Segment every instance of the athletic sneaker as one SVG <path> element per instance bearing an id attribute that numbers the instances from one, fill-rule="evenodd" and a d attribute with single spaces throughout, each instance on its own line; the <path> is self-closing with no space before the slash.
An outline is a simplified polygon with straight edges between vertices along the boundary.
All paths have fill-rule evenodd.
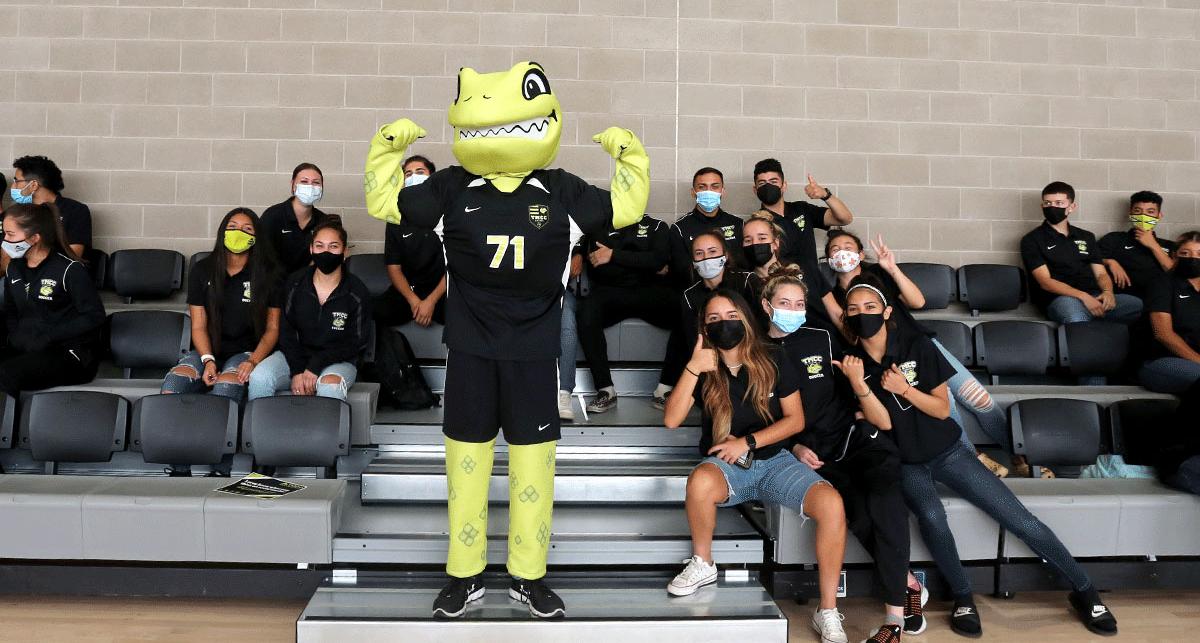
<path id="1" fill-rule="evenodd" d="M 666 399 L 665 396 L 653 396 L 651 399 L 651 403 L 653 407 L 659 410 L 665 410 Z"/>
<path id="2" fill-rule="evenodd" d="M 1093 588 L 1083 591 L 1074 591 L 1069 596 L 1070 603 L 1087 629 L 1092 633 L 1104 636 L 1115 636 L 1118 632 L 1117 621 L 1113 615 L 1103 603 L 1100 598 L 1098 592 Z"/>
<path id="3" fill-rule="evenodd" d="M 573 422 L 575 418 L 572 406 L 572 400 L 570 392 L 560 390 L 558 396 L 558 412 L 560 420 Z"/>
<path id="4" fill-rule="evenodd" d="M 982 636 L 982 630 L 981 621 L 976 607 L 971 596 L 955 597 L 953 609 L 950 620 L 950 628 L 958 635 L 970 638 L 978 638 Z"/>
<path id="5" fill-rule="evenodd" d="M 593 400 L 587 407 L 588 413 L 603 413 L 609 411 L 617 406 L 617 396 L 605 390 L 601 390 Z"/>
<path id="6" fill-rule="evenodd" d="M 695 555 L 686 561 L 686 566 L 669 584 L 667 590 L 671 596 L 685 596 L 693 594 L 702 586 L 716 582 L 718 578 L 718 572 L 715 563 L 709 563 Z"/>
<path id="7" fill-rule="evenodd" d="M 818 609 L 814 612 L 811 623 L 814 630 L 819 633 L 821 643 L 847 643 L 848 639 L 842 625 L 845 617 L 834 607 L 833 609 Z"/>
<path id="8" fill-rule="evenodd" d="M 479 575 L 463 578 L 452 577 L 449 583 L 444 587 L 435 600 L 433 608 L 433 617 L 438 618 L 455 618 L 460 616 L 465 612 L 467 604 L 480 599 L 484 596 L 486 589 L 483 584 L 483 575 Z"/>
<path id="9" fill-rule="evenodd" d="M 977 457 L 982 464 L 992 473 L 998 478 L 1003 478 L 1007 477 L 1009 473 L 1009 469 L 1005 467 L 982 451 L 977 451 Z"/>
<path id="10" fill-rule="evenodd" d="M 532 615 L 543 619 L 560 618 L 565 616 L 565 607 L 563 601 L 554 591 L 550 589 L 542 579 L 529 580 L 512 577 L 509 592 L 510 598 L 527 604 L 529 610 Z"/>
<path id="11" fill-rule="evenodd" d="M 927 627 L 927 623 L 923 613 L 923 608 L 929 599 L 929 593 L 926 587 L 922 585 L 919 589 L 915 590 L 910 587 L 906 587 L 906 601 L 904 611 L 904 634 L 917 635 L 923 633 Z"/>
<path id="12" fill-rule="evenodd" d="M 862 643 L 901 643 L 901 626 L 895 625 L 885 624 L 878 629 L 872 637 L 863 640 Z"/>

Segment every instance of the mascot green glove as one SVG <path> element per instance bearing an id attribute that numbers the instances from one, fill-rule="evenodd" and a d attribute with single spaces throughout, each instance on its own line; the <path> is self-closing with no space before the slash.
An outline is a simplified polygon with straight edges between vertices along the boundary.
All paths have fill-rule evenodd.
<path id="1" fill-rule="evenodd" d="M 634 133 L 614 126 L 592 138 L 616 161 L 609 191 L 598 188 L 561 169 L 545 169 L 556 157 L 562 129 L 562 109 L 540 64 L 524 61 L 503 72 L 480 74 L 466 67 L 459 72 L 458 94 L 448 112 L 454 135 L 453 153 L 461 165 L 442 169 L 420 184 L 403 188 L 401 165 L 407 148 L 426 131 L 406 118 L 381 127 L 371 143 L 363 182 L 370 215 L 390 222 L 437 230 L 443 241 L 448 275 L 444 341 L 449 349 L 446 370 L 444 424 L 450 537 L 447 571 L 451 578 L 434 603 L 435 617 L 456 618 L 485 593 L 482 576 L 487 560 L 488 492 L 497 434 L 502 428 L 508 445 L 509 499 L 508 573 L 512 576 L 509 597 L 527 603 L 532 615 L 547 618 L 565 615 L 563 601 L 543 582 L 551 531 L 556 443 L 560 436 L 557 371 L 562 298 L 571 249 L 583 234 L 599 235 L 641 220 L 649 195 L 649 159 Z"/>

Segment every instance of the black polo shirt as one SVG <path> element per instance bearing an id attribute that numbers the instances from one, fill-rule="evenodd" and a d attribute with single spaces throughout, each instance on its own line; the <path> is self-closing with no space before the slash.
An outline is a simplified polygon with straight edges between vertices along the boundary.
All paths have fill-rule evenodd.
<path id="1" fill-rule="evenodd" d="M 828 207 L 818 206 L 804 201 L 784 202 L 784 215 L 775 214 L 775 221 L 782 229 L 784 234 L 779 253 L 781 262 L 785 264 L 795 263 L 803 270 L 805 283 L 810 293 L 810 299 L 817 300 L 830 290 L 821 276 L 816 248 L 815 229 L 830 229 L 824 220 Z"/>
<path id="2" fill-rule="evenodd" d="M 298 223 L 292 205 L 293 197 L 270 207 L 262 215 L 261 224 L 271 245 L 272 250 L 285 275 L 290 274 L 309 264 L 311 260 L 310 251 L 311 234 L 314 228 L 328 216 L 318 208 L 313 208 L 313 214 L 307 226 L 301 228 Z"/>
<path id="3" fill-rule="evenodd" d="M 250 270 L 246 268 L 234 275 L 225 274 L 221 290 L 220 312 L 221 334 L 219 338 L 209 338 L 213 345 L 214 355 L 221 363 L 233 355 L 244 352 L 253 352 L 257 346 L 260 338 L 254 326 L 253 315 L 254 298 L 260 295 L 268 298 L 268 308 L 282 308 L 282 288 L 276 283 L 269 293 L 252 293 Z M 211 298 L 213 262 L 211 256 L 198 262 L 190 273 L 187 294 L 187 305 L 207 308 Z"/>
<path id="4" fill-rule="evenodd" d="M 1092 265 L 1103 263 L 1095 235 L 1088 231 L 1068 224 L 1068 235 L 1061 234 L 1048 223 L 1044 222 L 1022 238 L 1020 246 L 1022 261 L 1031 278 L 1030 290 L 1035 304 L 1044 309 L 1057 295 L 1043 291 L 1032 277 L 1032 272 L 1043 265 L 1047 267 L 1052 278 L 1094 296 L 1100 295 L 1100 289 Z"/>
<path id="5" fill-rule="evenodd" d="M 446 274 L 445 257 L 441 241 L 436 232 L 430 229 L 420 228 L 405 223 L 397 224 L 390 223 L 386 225 L 384 254 L 386 264 L 400 266 L 416 295 L 423 298 L 428 296 Z"/>
<path id="6" fill-rule="evenodd" d="M 731 254 L 740 253 L 743 223 L 742 219 L 719 208 L 711 215 L 704 213 L 695 207 L 691 212 L 676 220 L 670 231 L 670 246 L 672 281 L 679 287 L 685 287 L 693 282 L 696 276 L 692 264 L 691 242 L 697 236 L 712 229 L 718 231 L 725 241 Z M 736 265 L 741 261 L 731 257 L 731 261 Z"/>
<path id="7" fill-rule="evenodd" d="M 635 288 L 653 285 L 667 285 L 667 278 L 658 272 L 670 262 L 670 233 L 668 224 L 646 215 L 638 224 L 600 234 L 584 236 L 583 244 L 587 252 L 594 251 L 598 242 L 613 250 L 610 262 L 597 267 L 585 264 L 592 285 L 619 288 Z"/>
<path id="8" fill-rule="evenodd" d="M 710 290 L 703 280 L 698 280 L 682 292 L 681 312 L 683 317 L 681 327 L 692 344 L 699 331 L 698 320 L 700 313 L 715 290 Z M 750 302 L 757 302 L 762 288 L 760 281 L 755 273 L 731 270 L 727 266 L 717 289 L 729 289 L 743 295 Z M 766 332 L 765 326 L 759 329 Z"/>
<path id="9" fill-rule="evenodd" d="M 930 461 L 960 439 L 961 427 L 950 418 L 940 419 L 927 415 L 910 402 L 885 390 L 882 385 L 882 373 L 896 364 L 916 390 L 927 393 L 949 380 L 955 370 L 927 336 L 901 324 L 889 331 L 886 351 L 881 362 L 876 362 L 859 346 L 851 347 L 847 352 L 857 355 L 864 361 L 865 381 L 876 397 L 884 404 L 892 423 L 892 430 L 888 432 L 897 443 L 903 463 L 916 464 Z"/>
<path id="10" fill-rule="evenodd" d="M 844 352 L 836 334 L 825 329 L 810 326 L 806 324 L 791 334 L 771 341 L 782 346 L 797 373 L 805 417 L 805 429 L 793 438 L 792 444 L 799 443 L 815 451 L 822 460 L 831 461 L 837 459 L 844 451 L 846 440 L 854 420 L 856 405 L 847 380 L 831 363 L 835 360 L 840 360 Z"/>
<path id="11" fill-rule="evenodd" d="M 83 245 L 85 249 L 92 247 L 92 219 L 90 209 L 87 205 L 73 199 L 59 195 L 54 203 L 59 211 L 60 219 L 68 245 Z"/>
<path id="12" fill-rule="evenodd" d="M 906 324 L 926 332 L 924 328 L 920 326 L 900 297 L 900 289 L 894 278 L 879 264 L 864 262 L 860 264 L 862 274 L 869 274 L 875 278 L 881 283 L 883 292 L 888 304 L 893 307 L 893 316 L 898 322 Z M 831 290 L 837 303 L 844 309 L 846 305 L 846 290 L 836 280 Z"/>
<path id="13" fill-rule="evenodd" d="M 768 405 L 772 419 L 768 421 L 760 417 L 752 402 L 745 399 L 749 383 L 748 368 L 742 367 L 736 376 L 731 375 L 723 363 L 717 367 L 723 369 L 728 378 L 732 411 L 730 435 L 734 437 L 742 437 L 761 430 L 783 417 L 780 400 L 799 390 L 798 377 L 786 353 L 773 345 L 770 349 L 771 360 L 776 364 L 777 375 Z M 702 430 L 699 448 L 702 455 L 708 455 L 708 450 L 713 446 L 712 433 L 712 419 L 703 406 L 703 385 L 708 374 L 703 372 L 698 379 L 693 394 L 695 401 L 701 407 Z M 768 445 L 763 445 L 755 450 L 755 459 L 770 458 L 789 446 L 787 440 Z"/>
<path id="14" fill-rule="evenodd" d="M 1099 240 L 1099 247 L 1102 258 L 1115 260 L 1125 270 L 1132 284 L 1127 288 L 1117 288 L 1116 292 L 1145 298 L 1151 282 L 1162 278 L 1165 273 L 1150 248 L 1146 247 L 1135 238 L 1133 230 L 1109 232 Z M 1163 251 L 1169 255 L 1176 248 L 1173 241 L 1159 239 L 1155 236 L 1156 242 Z"/>
<path id="15" fill-rule="evenodd" d="M 1189 281 L 1174 274 L 1170 274 L 1149 284 L 1145 303 L 1149 312 L 1167 313 L 1171 315 L 1172 328 L 1193 350 L 1200 351 L 1200 291 L 1193 287 Z M 1151 358 L 1176 356 L 1168 347 L 1155 340 L 1151 352 Z"/>

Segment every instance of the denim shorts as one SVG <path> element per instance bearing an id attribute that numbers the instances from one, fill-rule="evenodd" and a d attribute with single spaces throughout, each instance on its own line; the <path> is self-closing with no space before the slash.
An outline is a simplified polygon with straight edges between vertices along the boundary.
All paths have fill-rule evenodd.
<path id="1" fill-rule="evenodd" d="M 715 457 L 707 457 L 700 464 L 712 464 L 720 469 L 728 485 L 729 493 L 727 500 L 719 505 L 723 507 L 734 506 L 742 503 L 756 500 L 764 503 L 784 506 L 803 512 L 804 498 L 814 485 L 828 482 L 806 464 L 802 463 L 788 450 L 784 449 L 768 459 L 755 459 L 749 469 L 727 463 Z"/>

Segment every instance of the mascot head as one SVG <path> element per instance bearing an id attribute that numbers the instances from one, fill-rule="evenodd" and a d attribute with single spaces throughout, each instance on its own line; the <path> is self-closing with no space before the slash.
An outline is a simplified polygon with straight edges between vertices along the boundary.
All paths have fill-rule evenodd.
<path id="1" fill-rule="evenodd" d="M 533 62 L 520 62 L 507 71 L 481 74 L 470 68 L 461 68 L 458 78 L 458 93 L 448 112 L 448 120 L 454 131 L 453 154 L 466 170 L 480 176 L 499 174 L 523 174 L 548 166 L 557 154 L 562 128 L 562 109 L 541 66 Z"/>

